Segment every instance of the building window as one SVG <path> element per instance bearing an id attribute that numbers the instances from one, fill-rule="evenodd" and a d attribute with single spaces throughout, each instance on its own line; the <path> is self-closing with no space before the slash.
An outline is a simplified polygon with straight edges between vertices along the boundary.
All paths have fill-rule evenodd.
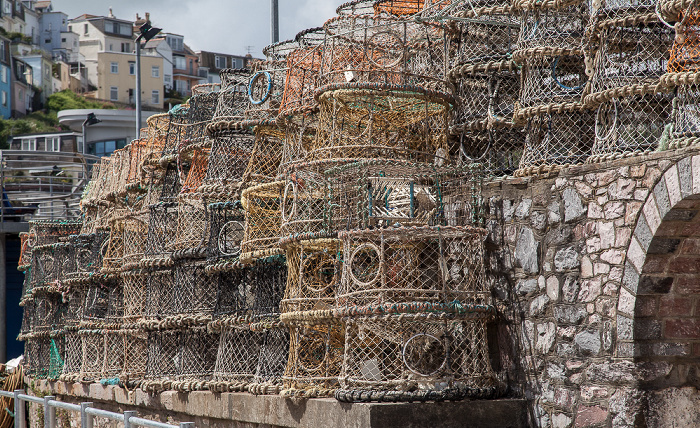
<path id="1" fill-rule="evenodd" d="M 131 75 L 135 75 L 135 62 L 129 62 L 129 74 Z"/>
<path id="2" fill-rule="evenodd" d="M 36 139 L 34 138 L 27 138 L 21 140 L 21 147 L 23 151 L 36 151 Z"/>
<path id="3" fill-rule="evenodd" d="M 175 68 L 177 69 L 184 70 L 186 66 L 186 62 L 185 58 L 180 56 L 177 56 L 174 58 L 175 62 Z"/>
<path id="4" fill-rule="evenodd" d="M 153 90 L 152 93 L 152 101 L 151 103 L 156 105 L 160 103 L 159 90 Z"/>
<path id="5" fill-rule="evenodd" d="M 112 154 L 115 150 L 124 148 L 126 144 L 126 140 L 123 139 L 119 140 L 113 140 L 103 141 L 92 143 L 88 143 L 88 152 L 93 155 L 100 156 L 104 156 Z"/>
<path id="6" fill-rule="evenodd" d="M 170 84 L 171 82 L 171 75 L 167 74 L 165 74 L 164 77 L 164 81 L 166 84 Z"/>
<path id="7" fill-rule="evenodd" d="M 121 43 L 121 52 L 126 53 L 127 53 L 131 52 L 130 43 Z"/>
<path id="8" fill-rule="evenodd" d="M 66 43 L 66 38 L 62 38 L 61 41 L 62 43 Z"/>
<path id="9" fill-rule="evenodd" d="M 47 137 L 46 140 L 46 151 L 59 152 L 60 152 L 61 142 L 61 141 L 60 137 Z"/>
<path id="10" fill-rule="evenodd" d="M 215 56 L 215 67 L 219 69 L 227 68 L 226 67 L 226 57 L 222 56 Z"/>
<path id="11" fill-rule="evenodd" d="M 243 68 L 241 60 L 232 58 L 231 60 L 232 64 L 232 68 Z"/>
<path id="12" fill-rule="evenodd" d="M 109 46 L 108 51 L 112 52 L 114 51 L 113 46 L 114 45 L 110 43 Z"/>
<path id="13" fill-rule="evenodd" d="M 193 61 L 191 58 L 189 61 L 189 70 L 190 74 L 194 74 L 193 67 Z"/>
<path id="14" fill-rule="evenodd" d="M 2 105 L 6 107 L 7 107 L 8 104 L 7 103 L 8 100 L 7 93 L 6 91 L 2 91 Z"/>
<path id="15" fill-rule="evenodd" d="M 117 74 L 119 73 L 119 69 L 118 65 L 120 65 L 116 62 L 111 62 L 110 68 L 112 74 Z"/>
<path id="16" fill-rule="evenodd" d="M 117 101 L 118 99 L 118 87 L 116 87 L 112 86 L 111 88 L 110 86 L 110 100 L 113 101 Z"/>
<path id="17" fill-rule="evenodd" d="M 119 34 L 119 23 L 113 22 L 112 25 L 112 32 L 116 34 Z"/>
<path id="18" fill-rule="evenodd" d="M 88 29 L 88 24 L 84 24 L 84 35 L 88 35 L 89 34 Z"/>
<path id="19" fill-rule="evenodd" d="M 155 78 L 159 78 L 160 76 L 160 70 L 159 66 L 152 66 L 152 77 Z"/>
<path id="20" fill-rule="evenodd" d="M 79 153 L 83 153 L 83 138 L 82 136 L 78 136 L 76 137 L 77 147 L 77 152 Z"/>
<path id="21" fill-rule="evenodd" d="M 3 67 L 1 75 L 2 83 L 7 83 L 7 74 L 8 69 Z"/>

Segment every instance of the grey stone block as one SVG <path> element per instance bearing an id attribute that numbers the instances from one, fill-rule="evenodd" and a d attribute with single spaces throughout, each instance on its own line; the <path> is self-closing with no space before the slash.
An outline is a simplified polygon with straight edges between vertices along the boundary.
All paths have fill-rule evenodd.
<path id="1" fill-rule="evenodd" d="M 660 217 L 663 220 L 666 214 L 670 211 L 671 207 L 667 189 L 665 180 L 661 179 L 654 188 L 654 194 L 658 209 Z"/>

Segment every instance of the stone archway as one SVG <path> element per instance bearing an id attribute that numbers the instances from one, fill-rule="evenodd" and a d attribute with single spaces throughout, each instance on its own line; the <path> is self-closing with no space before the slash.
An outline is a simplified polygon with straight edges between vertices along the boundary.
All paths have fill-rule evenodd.
<path id="1" fill-rule="evenodd" d="M 617 356 L 632 358 L 636 363 L 639 388 L 645 395 L 647 418 L 658 422 L 666 420 L 677 426 L 698 426 L 700 422 L 700 396 L 697 391 L 700 386 L 700 156 L 685 158 L 670 166 L 660 178 L 642 206 L 628 249 L 623 279 L 617 307 Z"/>

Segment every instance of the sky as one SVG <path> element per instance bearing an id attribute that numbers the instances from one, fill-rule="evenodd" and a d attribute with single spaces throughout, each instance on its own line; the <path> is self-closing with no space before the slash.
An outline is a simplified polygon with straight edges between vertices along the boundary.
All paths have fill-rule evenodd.
<path id="1" fill-rule="evenodd" d="M 68 0 L 52 0 L 54 11 L 61 11 L 67 14 L 70 20 L 85 13 L 108 16 L 110 6 L 115 17 L 134 21 L 137 12 L 141 18 L 149 11 L 152 24 L 164 31 L 184 35 L 186 44 L 196 51 L 201 50 L 240 55 L 250 52 L 254 57 L 262 58 L 262 48 L 270 44 L 270 0 Z M 322 26 L 325 20 L 335 15 L 335 8 L 348 0 L 279 0 L 280 30 L 280 40 L 292 39 L 302 29 Z"/>

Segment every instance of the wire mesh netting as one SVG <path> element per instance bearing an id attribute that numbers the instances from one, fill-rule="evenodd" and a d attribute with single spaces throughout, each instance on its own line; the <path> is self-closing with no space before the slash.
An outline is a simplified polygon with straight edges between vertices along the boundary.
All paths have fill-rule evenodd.
<path id="1" fill-rule="evenodd" d="M 200 192 L 213 202 L 220 200 L 234 199 L 239 194 L 246 168 L 250 162 L 254 162 L 252 158 L 255 136 L 245 129 L 234 127 L 229 127 L 227 122 L 219 122 L 214 124 L 209 128 L 213 141 L 205 176 L 200 187 Z"/>
<path id="2" fill-rule="evenodd" d="M 246 216 L 244 235 L 241 245 L 241 260 L 252 260 L 282 253 L 277 244 L 281 235 L 280 225 L 280 206 L 284 182 L 279 181 L 251 187 L 243 191 L 241 200 Z"/>

